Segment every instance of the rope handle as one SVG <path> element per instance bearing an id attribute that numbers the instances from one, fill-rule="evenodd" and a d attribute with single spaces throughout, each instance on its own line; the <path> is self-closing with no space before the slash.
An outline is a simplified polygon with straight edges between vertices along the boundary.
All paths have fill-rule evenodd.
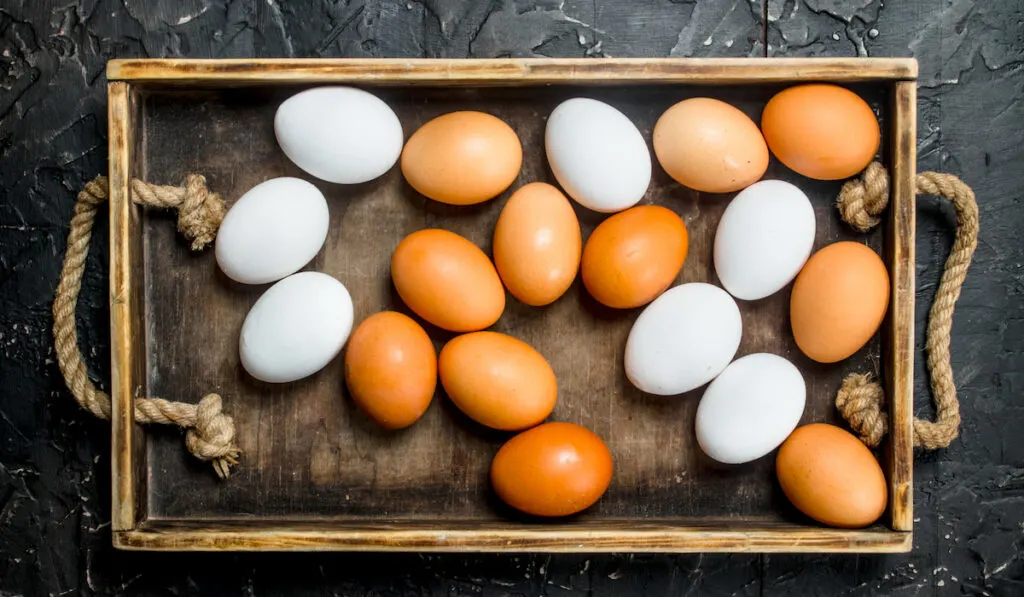
<path id="1" fill-rule="evenodd" d="M 952 202 L 956 215 L 955 241 L 946 263 L 930 312 L 926 335 L 927 364 L 936 411 L 936 421 L 915 418 L 913 422 L 913 441 L 915 446 L 930 450 L 947 447 L 958 436 L 961 417 L 950 360 L 950 338 L 954 309 L 976 247 L 979 228 L 978 206 L 972 189 L 955 176 L 933 172 L 918 173 L 915 180 L 916 194 L 937 196 Z M 835 406 L 865 444 L 874 448 L 880 443 L 888 428 L 888 418 L 884 408 L 884 390 L 869 374 L 855 373 L 847 376 L 836 396 Z M 842 219 L 859 231 L 866 232 L 879 223 L 879 217 L 889 202 L 889 176 L 883 165 L 874 161 L 858 178 L 846 182 L 840 192 L 837 203 Z"/>
<path id="2" fill-rule="evenodd" d="M 88 183 L 78 195 L 70 227 L 65 256 L 53 307 L 55 349 L 59 366 L 67 385 L 78 404 L 99 418 L 109 420 L 111 413 L 110 396 L 97 388 L 91 380 L 78 345 L 75 313 L 94 223 L 99 205 L 108 200 L 108 185 L 106 177 L 101 176 Z M 232 418 L 223 412 L 221 396 L 212 393 L 205 396 L 196 404 L 170 401 L 158 398 L 136 398 L 134 404 L 134 421 L 144 424 L 174 424 L 186 430 L 185 440 L 188 450 L 199 459 L 211 462 L 217 475 L 223 479 L 230 475 L 230 467 L 238 463 L 240 452 L 235 443 L 235 430 Z M 176 209 L 178 213 L 178 230 L 189 239 L 193 250 L 200 250 L 212 241 L 227 210 L 220 195 L 208 191 L 205 178 L 199 175 L 188 175 L 184 187 L 154 185 L 140 180 L 131 180 L 131 199 L 133 203 L 155 207 Z"/>

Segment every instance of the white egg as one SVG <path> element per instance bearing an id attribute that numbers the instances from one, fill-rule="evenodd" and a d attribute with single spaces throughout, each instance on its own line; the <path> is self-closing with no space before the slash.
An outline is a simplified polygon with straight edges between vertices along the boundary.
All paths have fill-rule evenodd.
<path id="1" fill-rule="evenodd" d="M 706 283 L 688 283 L 670 289 L 647 306 L 636 320 L 628 337 L 625 352 L 625 365 L 626 375 L 633 385 L 644 392 L 660 395 L 673 395 L 693 390 L 710 381 L 728 365 L 739 347 L 742 331 L 742 324 L 740 312 L 733 298 L 722 289 Z"/>
<path id="2" fill-rule="evenodd" d="M 815 234 L 815 214 L 809 199 L 799 188 L 785 181 L 765 180 L 753 184 L 738 194 L 728 205 L 718 225 L 714 246 L 714 262 L 717 275 L 725 289 L 740 300 L 757 300 L 774 294 L 791 282 L 806 262 L 812 250 Z"/>
<path id="3" fill-rule="evenodd" d="M 557 180 L 568 195 L 582 205 L 595 211 L 609 213 L 623 210 L 637 204 L 645 194 L 651 179 L 651 162 L 650 151 L 636 126 L 622 113 L 606 103 L 586 98 L 574 98 L 561 103 L 549 116 L 545 132 L 545 144 L 548 161 Z"/>
<path id="4" fill-rule="evenodd" d="M 699 404 L 696 415 L 696 437 L 701 448 L 709 457 L 722 463 L 737 464 L 758 459 L 778 447 L 796 427 L 802 415 L 806 398 L 806 386 L 800 371 L 785 358 L 773 354 L 759 353 L 745 356 L 731 363 L 707 388 Z"/>
<path id="5" fill-rule="evenodd" d="M 387 172 L 398 161 L 403 145 L 403 131 L 397 116 L 389 106 L 377 97 L 363 90 L 347 87 L 318 87 L 301 92 L 284 101 L 277 111 L 274 123 L 276 137 L 284 153 L 299 167 L 313 176 L 334 183 L 354 184 L 369 181 Z"/>
<path id="6" fill-rule="evenodd" d="M 320 370 L 336 357 L 347 340 L 353 326 L 353 306 L 349 292 L 342 283 L 329 275 L 317 272 L 301 272 L 281 280 L 266 291 L 255 303 L 245 318 L 240 335 L 240 356 L 242 365 L 249 374 L 262 381 L 274 383 L 290 382 L 306 377 Z"/>
<path id="7" fill-rule="evenodd" d="M 285 177 L 267 180 L 249 190 L 231 206 L 220 227 L 216 239 L 215 254 L 218 265 L 229 278 L 247 284 L 263 284 L 278 280 L 299 270 L 317 254 L 325 242 L 329 224 L 329 212 L 325 198 L 315 186 L 306 181 L 294 178 Z"/>

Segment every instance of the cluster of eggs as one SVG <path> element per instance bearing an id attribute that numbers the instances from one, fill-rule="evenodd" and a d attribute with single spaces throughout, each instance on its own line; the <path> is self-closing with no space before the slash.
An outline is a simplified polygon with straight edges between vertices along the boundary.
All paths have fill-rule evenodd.
<path id="1" fill-rule="evenodd" d="M 733 464 L 753 461 L 780 447 L 776 470 L 784 492 L 799 509 L 827 525 L 864 526 L 879 517 L 886 504 L 885 479 L 871 452 L 845 431 L 825 424 L 798 428 L 807 392 L 801 372 L 782 356 L 760 353 L 734 360 L 743 330 L 736 299 L 754 301 L 774 294 L 793 282 L 790 323 L 797 345 L 809 357 L 824 364 L 842 360 L 860 349 L 878 331 L 888 303 L 888 273 L 876 254 L 861 243 L 835 242 L 812 255 L 816 215 L 806 195 L 791 183 L 762 179 L 772 153 L 792 170 L 814 179 L 838 180 L 862 171 L 878 150 L 879 127 L 871 108 L 855 93 L 834 85 L 804 85 L 781 91 L 765 106 L 760 129 L 744 112 L 715 98 L 689 98 L 664 111 L 653 131 L 653 150 L 661 167 L 680 184 L 705 193 L 737 193 L 720 220 L 714 241 L 714 267 L 722 287 L 693 282 L 670 288 L 687 260 L 688 234 L 684 221 L 667 207 L 639 204 L 651 182 L 652 158 L 645 139 L 630 119 L 611 105 L 589 98 L 568 99 L 548 116 L 544 142 L 549 165 L 559 186 L 534 181 L 515 190 L 503 208 L 493 231 L 493 260 L 467 238 L 439 228 L 411 232 L 394 248 L 389 271 L 401 300 L 421 319 L 457 335 L 437 354 L 423 326 L 404 314 L 388 311 L 369 316 L 353 330 L 353 301 L 342 283 L 327 274 L 300 271 L 319 251 L 326 239 L 329 219 L 326 201 L 314 184 L 294 178 L 269 179 L 247 192 L 228 211 L 217 239 L 216 258 L 226 276 L 249 285 L 276 282 L 253 305 L 242 326 L 239 351 L 244 370 L 261 381 L 283 383 L 309 376 L 333 361 L 345 344 L 344 377 L 353 401 L 379 425 L 393 430 L 414 424 L 428 408 L 439 380 L 453 404 L 476 422 L 495 429 L 518 432 L 495 455 L 490 474 L 496 494 L 513 507 L 533 515 L 563 517 L 595 504 L 612 481 L 612 457 L 603 441 L 587 429 L 568 423 L 544 423 L 557 402 L 557 376 L 545 358 L 527 342 L 489 330 L 505 310 L 505 291 L 528 306 L 550 305 L 569 289 L 578 274 L 591 297 L 615 310 L 643 307 L 629 334 L 625 350 L 626 377 L 641 391 L 661 395 L 681 394 L 708 384 L 697 409 L 696 436 L 702 451 L 717 461 Z M 467 206 L 490 200 L 510 187 L 520 172 L 524 149 L 514 129 L 494 115 L 467 110 L 430 119 L 405 142 L 398 117 L 382 100 L 363 90 L 324 86 L 301 92 L 281 103 L 274 127 L 281 150 L 303 171 L 339 185 L 367 182 L 385 173 L 399 161 L 407 183 L 430 200 Z M 587 209 L 610 214 L 584 242 L 576 213 L 566 195 Z"/>

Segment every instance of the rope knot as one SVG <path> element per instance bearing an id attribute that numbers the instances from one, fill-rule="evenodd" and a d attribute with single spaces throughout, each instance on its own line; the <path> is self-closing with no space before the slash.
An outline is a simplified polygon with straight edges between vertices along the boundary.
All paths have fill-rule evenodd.
<path id="1" fill-rule="evenodd" d="M 226 213 L 226 208 L 223 200 L 219 194 L 210 192 L 207 186 L 205 176 L 192 174 L 186 178 L 185 189 L 181 204 L 178 208 L 178 230 L 192 241 L 191 246 L 192 250 L 200 250 L 212 241 Z"/>
<path id="2" fill-rule="evenodd" d="M 843 219 L 860 232 L 866 232 L 875 226 L 880 222 L 879 216 L 887 207 L 889 200 L 889 178 L 885 168 L 879 162 L 873 162 L 865 169 L 860 178 L 852 179 L 844 183 L 837 200 L 837 205 Z"/>
<path id="3" fill-rule="evenodd" d="M 189 428 L 186 434 L 186 444 L 190 452 L 202 460 L 212 461 L 219 476 L 227 478 L 230 466 L 238 463 L 239 451 L 235 443 L 235 430 L 232 417 L 222 413 L 222 400 L 219 395 L 212 393 L 202 398 L 196 408 L 195 424 Z"/>
<path id="4" fill-rule="evenodd" d="M 847 376 L 836 396 L 835 405 L 845 419 L 866 445 L 876 448 L 887 431 L 887 415 L 883 410 L 884 392 L 881 386 L 872 380 L 871 375 L 855 373 Z"/>

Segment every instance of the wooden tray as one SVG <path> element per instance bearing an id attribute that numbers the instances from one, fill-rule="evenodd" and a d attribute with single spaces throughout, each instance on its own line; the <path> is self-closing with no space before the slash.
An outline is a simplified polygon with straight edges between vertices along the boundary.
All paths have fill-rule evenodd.
<path id="1" fill-rule="evenodd" d="M 599 60 L 123 60 L 108 64 L 109 82 L 114 544 L 120 548 L 160 550 L 236 550 L 637 551 L 884 552 L 912 548 L 912 414 L 916 61 L 909 59 L 603 59 Z M 839 422 L 832 401 L 843 377 L 851 371 L 876 371 L 885 381 L 892 432 L 880 451 L 890 485 L 890 509 L 879 525 L 859 530 L 826 529 L 789 506 L 775 480 L 772 456 L 739 467 L 716 466 L 696 446 L 692 423 L 702 389 L 669 399 L 641 394 L 623 377 L 622 356 L 626 336 L 639 310 L 613 312 L 594 303 L 578 283 L 552 307 L 535 309 L 511 300 L 496 329 L 527 340 L 549 359 L 559 378 L 559 401 L 551 419 L 580 423 L 604 437 L 617 462 L 612 487 L 596 506 L 576 517 L 555 523 L 525 520 L 503 508 L 492 495 L 486 476 L 493 454 L 508 435 L 482 429 L 459 414 L 440 390 L 423 420 L 403 432 L 381 432 L 356 410 L 344 389 L 340 358 L 312 378 L 280 387 L 256 383 L 238 365 L 237 340 L 242 318 L 264 288 L 240 287 L 219 274 L 211 251 L 193 255 L 175 231 L 171 215 L 132 206 L 127 192 L 130 176 L 175 185 L 188 172 L 200 172 L 230 202 L 264 179 L 288 174 L 310 180 L 326 194 L 332 213 L 327 245 L 309 266 L 343 280 L 354 298 L 357 321 L 384 308 L 408 312 L 393 290 L 388 273 L 390 254 L 403 235 L 430 225 L 454 230 L 489 251 L 494 222 L 510 192 L 479 206 L 458 208 L 427 201 L 405 183 L 398 168 L 370 183 L 346 187 L 317 181 L 296 168 L 276 146 L 273 115 L 281 100 L 311 84 L 354 84 L 370 88 L 395 109 L 407 135 L 438 114 L 461 109 L 490 111 L 514 126 L 524 145 L 524 166 L 512 190 L 530 181 L 553 181 L 543 150 L 544 119 L 558 102 L 577 94 L 600 98 L 623 110 L 649 139 L 655 119 L 671 104 L 693 95 L 720 97 L 757 119 L 768 97 L 788 84 L 831 80 L 851 85 L 878 111 L 884 138 L 881 160 L 891 168 L 893 195 L 884 230 L 860 236 L 839 221 L 832 204 L 841 184 L 803 179 L 773 160 L 766 176 L 793 181 L 812 197 L 818 221 L 815 249 L 840 239 L 860 239 L 883 254 L 892 275 L 892 300 L 882 332 L 854 357 L 834 365 L 815 364 L 796 349 L 788 325 L 789 288 L 763 301 L 741 303 L 744 327 L 739 355 L 763 351 L 784 355 L 801 368 L 809 389 L 802 422 Z M 132 398 L 141 394 L 193 401 L 211 390 L 222 394 L 237 425 L 243 463 L 226 483 L 183 450 L 178 432 L 133 425 Z M 716 281 L 710 257 L 715 227 L 730 197 L 700 194 L 680 187 L 657 166 L 644 202 L 665 205 L 683 216 L 690 231 L 690 253 L 677 282 Z M 602 218 L 577 208 L 586 236 Z M 430 328 L 438 348 L 451 336 Z"/>

